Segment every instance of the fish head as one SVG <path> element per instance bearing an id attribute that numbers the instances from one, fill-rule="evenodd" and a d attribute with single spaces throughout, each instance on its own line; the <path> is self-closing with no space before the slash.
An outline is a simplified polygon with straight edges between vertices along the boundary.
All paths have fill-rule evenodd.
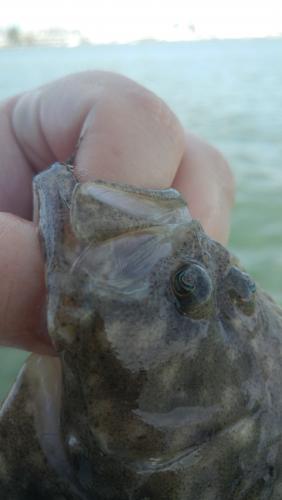
<path id="1" fill-rule="evenodd" d="M 60 259 L 49 268 L 49 294 L 48 321 L 50 335 L 62 361 L 65 395 L 63 412 L 70 446 L 76 446 L 84 433 L 84 446 L 118 458 L 142 469 L 165 468 L 188 450 L 192 450 L 246 418 L 248 422 L 258 410 L 264 397 L 256 356 L 250 342 L 257 326 L 255 284 L 226 249 L 206 235 L 199 222 L 193 220 L 180 194 L 173 189 L 154 191 L 100 182 L 75 184 L 68 207 L 69 219 L 65 226 Z M 248 439 L 255 439 L 255 430 L 250 430 Z"/>

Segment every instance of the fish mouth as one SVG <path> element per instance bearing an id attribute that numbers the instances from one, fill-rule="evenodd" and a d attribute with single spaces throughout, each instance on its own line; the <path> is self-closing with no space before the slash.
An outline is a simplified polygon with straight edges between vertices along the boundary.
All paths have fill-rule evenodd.
<path id="1" fill-rule="evenodd" d="M 258 419 L 263 411 L 259 408 L 252 412 L 245 412 L 239 416 L 231 413 L 227 416 L 220 405 L 216 405 L 208 407 L 179 407 L 165 413 L 152 413 L 140 410 L 133 410 L 135 416 L 148 426 L 157 429 L 162 432 L 165 437 L 166 442 L 184 443 L 181 449 L 176 446 L 163 452 L 158 451 L 149 455 L 138 458 L 138 443 L 132 448 L 127 448 L 122 451 L 109 445 L 107 435 L 97 431 L 95 427 L 91 429 L 103 453 L 110 455 L 122 463 L 132 471 L 138 474 L 149 474 L 161 472 L 176 471 L 196 465 L 207 457 L 209 461 L 216 456 L 216 448 L 226 449 L 235 446 L 239 451 L 250 444 L 257 433 L 255 429 Z"/>
<path id="2" fill-rule="evenodd" d="M 233 444 L 238 448 L 238 453 L 251 443 L 256 433 L 256 429 L 257 422 L 261 415 L 261 411 L 257 410 L 254 414 L 242 417 L 234 421 L 224 428 L 210 432 L 209 436 L 205 438 L 197 443 L 193 444 L 178 452 L 164 457 L 152 457 L 146 460 L 141 460 L 131 463 L 131 468 L 140 474 L 150 474 L 160 472 L 177 471 L 188 468 L 195 465 L 207 457 L 207 461 L 211 459 L 213 454 L 213 450 L 226 441 L 226 448 Z"/>

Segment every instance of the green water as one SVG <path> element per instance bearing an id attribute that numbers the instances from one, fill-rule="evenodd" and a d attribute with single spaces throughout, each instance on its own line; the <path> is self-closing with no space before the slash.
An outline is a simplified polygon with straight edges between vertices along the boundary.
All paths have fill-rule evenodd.
<path id="1" fill-rule="evenodd" d="M 150 43 L 126 46 L 80 47 L 75 49 L 37 48 L 28 48 L 0 50 L 0 99 L 69 73 L 89 69 L 103 69 L 121 72 L 145 85 L 165 99 L 180 118 L 183 124 L 218 147 L 228 159 L 235 175 L 237 186 L 237 196 L 232 218 L 230 247 L 240 258 L 244 265 L 263 287 L 268 290 L 282 305 L 282 216 L 282 40 L 217 41 L 190 43 Z M 0 352 L 0 398 L 4 395 L 20 365 L 25 354 L 3 348 Z"/>

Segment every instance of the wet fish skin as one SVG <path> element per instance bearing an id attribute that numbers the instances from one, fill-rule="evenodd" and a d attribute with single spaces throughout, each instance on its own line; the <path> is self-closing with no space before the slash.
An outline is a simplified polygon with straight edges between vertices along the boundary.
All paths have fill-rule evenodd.
<path id="1" fill-rule="evenodd" d="M 147 190 L 101 182 L 78 184 L 69 165 L 55 164 L 52 168 L 35 178 L 34 187 L 39 209 L 39 225 L 46 265 L 46 279 L 48 291 L 48 329 L 59 358 L 30 355 L 0 412 L 0 490 L 4 499 L 105 500 L 278 500 L 282 498 L 281 463 L 282 396 L 281 391 L 282 311 L 267 294 L 258 288 L 233 255 L 218 243 L 207 237 L 199 223 L 192 219 L 181 196 L 174 190 Z"/>

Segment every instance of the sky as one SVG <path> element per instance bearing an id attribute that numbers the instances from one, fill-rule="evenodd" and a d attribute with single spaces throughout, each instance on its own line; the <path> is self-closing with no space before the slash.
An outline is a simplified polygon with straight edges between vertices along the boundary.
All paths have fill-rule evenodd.
<path id="1" fill-rule="evenodd" d="M 48 0 L 48 2 L 38 2 L 38 0 L 10 0 L 1 4 L 0 27 L 16 26 L 26 31 L 37 31 L 52 28 L 61 28 L 69 30 L 78 30 L 94 42 L 126 42 L 140 39 L 153 38 L 169 40 L 180 40 L 211 37 L 226 38 L 271 36 L 282 35 L 282 0 L 276 0 L 102 0 Z"/>

